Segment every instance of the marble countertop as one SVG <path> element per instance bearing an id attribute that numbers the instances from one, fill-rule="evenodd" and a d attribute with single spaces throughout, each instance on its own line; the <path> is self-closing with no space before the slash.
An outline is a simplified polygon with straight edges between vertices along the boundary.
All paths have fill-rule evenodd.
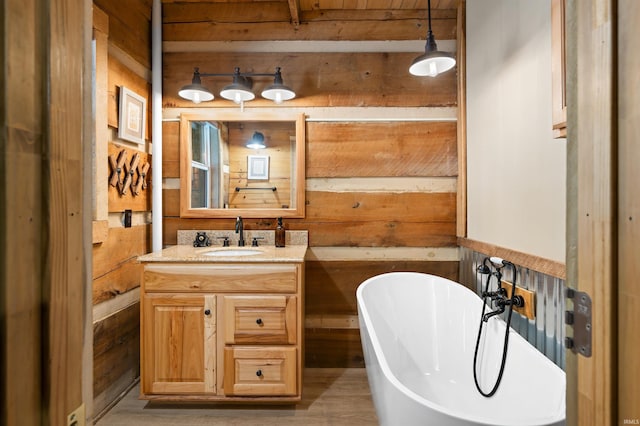
<path id="1" fill-rule="evenodd" d="M 304 261 L 305 256 L 307 249 L 307 245 L 290 245 L 281 248 L 267 245 L 256 247 L 247 246 L 243 247 L 223 247 L 219 246 L 201 247 L 195 247 L 188 245 L 176 245 L 138 257 L 138 261 L 143 263 L 150 262 L 183 262 L 206 263 L 300 263 Z M 260 254 L 244 255 L 233 255 L 233 252 L 237 252 L 240 250 L 259 250 Z M 204 253 L 215 252 L 230 252 L 231 255 L 211 256 Z"/>

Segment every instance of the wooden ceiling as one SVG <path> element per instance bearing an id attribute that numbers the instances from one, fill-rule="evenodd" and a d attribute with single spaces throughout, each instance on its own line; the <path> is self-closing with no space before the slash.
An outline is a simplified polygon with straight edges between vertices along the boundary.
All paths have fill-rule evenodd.
<path id="1" fill-rule="evenodd" d="M 428 0 L 163 0 L 163 40 L 168 41 L 240 41 L 261 40 L 413 40 L 426 38 Z M 455 39 L 457 6 L 460 0 L 431 0 L 432 28 L 437 39 Z"/>

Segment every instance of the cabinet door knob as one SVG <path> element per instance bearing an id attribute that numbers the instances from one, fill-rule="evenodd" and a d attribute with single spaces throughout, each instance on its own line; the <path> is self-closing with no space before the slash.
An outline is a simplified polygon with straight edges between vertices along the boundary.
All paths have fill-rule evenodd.
<path id="1" fill-rule="evenodd" d="M 257 370 L 256 372 L 256 376 L 260 377 L 262 376 L 262 372 L 261 370 Z"/>
<path id="2" fill-rule="evenodd" d="M 263 322 L 261 318 L 259 318 L 256 320 L 256 324 L 261 325 L 263 324 Z"/>
<path id="3" fill-rule="evenodd" d="M 204 312 L 204 314 L 208 316 L 208 315 L 212 314 L 211 313 L 210 309 L 206 309 Z"/>

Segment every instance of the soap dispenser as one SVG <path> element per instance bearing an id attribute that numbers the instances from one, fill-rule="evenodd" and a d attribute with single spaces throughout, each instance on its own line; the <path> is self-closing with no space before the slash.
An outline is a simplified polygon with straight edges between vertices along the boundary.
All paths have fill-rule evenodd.
<path id="1" fill-rule="evenodd" d="M 277 226 L 275 232 L 275 247 L 285 247 L 285 229 L 282 222 L 282 217 L 278 217 L 277 220 Z"/>

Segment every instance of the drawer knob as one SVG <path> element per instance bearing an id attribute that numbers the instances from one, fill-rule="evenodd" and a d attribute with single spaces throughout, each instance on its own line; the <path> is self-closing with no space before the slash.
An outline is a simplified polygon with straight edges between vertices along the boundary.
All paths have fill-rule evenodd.
<path id="1" fill-rule="evenodd" d="M 262 372 L 261 370 L 257 370 L 256 372 L 256 376 L 260 377 L 262 376 Z"/>
<path id="2" fill-rule="evenodd" d="M 208 316 L 208 315 L 212 314 L 211 313 L 210 309 L 206 309 L 204 312 L 204 314 Z"/>
<path id="3" fill-rule="evenodd" d="M 261 325 L 263 324 L 263 322 L 261 318 L 259 318 L 256 320 L 256 324 Z"/>

